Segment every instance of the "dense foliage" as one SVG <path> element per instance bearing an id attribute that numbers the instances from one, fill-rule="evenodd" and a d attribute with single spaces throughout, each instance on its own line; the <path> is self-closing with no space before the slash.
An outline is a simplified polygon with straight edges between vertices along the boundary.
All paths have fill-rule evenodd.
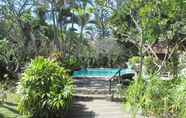
<path id="1" fill-rule="evenodd" d="M 146 74 L 146 75 L 155 73 L 157 69 L 157 67 L 154 63 L 153 61 L 153 57 L 151 56 L 145 56 L 144 58 L 143 65 L 144 63 L 144 68 L 143 73 Z M 129 58 L 128 62 L 132 65 L 133 69 L 137 71 L 138 72 L 139 72 L 140 58 L 139 56 L 134 56 L 130 58 Z"/>
<path id="2" fill-rule="evenodd" d="M 73 87 L 73 82 L 70 77 L 67 73 L 65 69 L 59 66 L 56 62 L 50 61 L 41 57 L 39 57 L 32 61 L 22 75 L 22 77 L 18 86 L 18 94 L 19 92 L 21 98 L 19 102 L 18 109 L 21 113 L 28 114 L 36 118 L 56 118 L 61 116 L 63 112 L 69 110 L 72 101 Z"/>
<path id="3" fill-rule="evenodd" d="M 141 57 L 140 68 L 141 72 L 142 70 L 144 55 L 152 55 L 154 59 L 153 60 L 157 67 L 157 70 L 160 70 L 170 62 L 172 63 L 174 70 L 172 74 L 176 77 L 177 63 L 178 59 L 177 54 L 178 56 L 178 50 L 181 50 L 181 48 L 185 47 L 185 37 L 186 37 L 185 33 L 186 19 L 185 15 L 186 7 L 185 0 L 153 0 L 149 1 L 143 0 L 126 0 L 119 8 L 118 10 L 115 10 L 111 18 L 110 25 L 113 30 L 113 33 L 119 42 L 125 42 L 129 41 L 138 47 L 139 51 L 139 56 Z M 156 46 L 160 49 L 164 49 L 168 50 L 160 53 L 166 54 L 163 57 L 163 62 L 159 60 L 159 56 L 157 52 L 152 47 Z"/>
<path id="4" fill-rule="evenodd" d="M 186 50 L 186 0 L 0 0 L 0 80 L 19 78 L 20 73 L 25 69 L 27 63 L 36 57 L 43 56 L 49 59 L 38 58 L 32 61 L 23 74 L 19 84 L 19 89 L 22 95 L 18 108 L 23 113 L 29 114 L 35 117 L 57 117 L 60 113 L 61 109 L 63 111 L 67 110 L 71 102 L 72 92 L 72 82 L 67 73 L 83 68 L 91 67 L 92 68 L 123 68 L 127 67 L 126 63 L 133 66 L 136 71 L 139 78 L 129 87 L 128 94 L 128 102 L 131 106 L 133 112 L 137 112 L 138 108 L 143 110 L 144 114 L 160 117 L 185 117 L 185 81 L 185 58 L 183 54 Z M 175 79 L 176 80 L 166 81 L 159 80 L 160 76 L 166 73 L 170 73 L 171 77 L 166 77 Z M 158 74 L 158 76 L 150 76 L 153 74 Z"/>
<path id="5" fill-rule="evenodd" d="M 167 117 L 170 118 L 184 118 L 186 114 L 185 113 L 186 109 L 185 106 L 186 105 L 185 100 L 186 96 L 185 92 L 186 88 L 185 86 L 186 81 L 184 77 L 181 77 L 177 80 L 174 79 L 169 81 L 161 80 L 160 81 L 159 76 L 153 76 L 155 75 L 145 78 L 141 78 L 140 80 L 136 80 L 129 88 L 128 91 L 128 95 L 127 104 L 129 105 L 134 117 L 137 112 L 142 110 L 143 114 L 149 116 L 153 116 L 165 118 Z"/>
<path id="6" fill-rule="evenodd" d="M 117 5 L 112 4 L 114 0 L 109 1 L 101 0 L 94 0 L 96 1 L 88 0 L 35 0 L 0 0 L 0 40 L 6 39 L 10 46 L 6 49 L 11 49 L 14 53 L 11 58 L 16 59 L 15 65 L 16 67 L 16 71 L 21 71 L 23 66 L 32 59 L 37 56 L 49 56 L 53 52 L 61 52 L 62 50 L 64 58 L 69 58 L 72 56 L 81 60 L 81 57 L 85 58 L 84 61 L 84 66 L 88 65 L 93 66 L 99 66 L 99 63 L 96 63 L 98 58 L 102 54 L 107 55 L 107 58 L 111 58 L 114 60 L 119 55 L 108 55 L 108 53 L 102 53 L 98 46 L 95 46 L 98 39 L 99 41 L 106 40 L 103 42 L 98 42 L 104 45 L 104 42 L 109 42 L 109 45 L 115 43 L 115 41 L 110 42 L 109 38 L 113 39 L 112 35 L 111 30 L 108 25 L 108 20 L 112 14 L 112 10 L 106 4 L 111 5 L 110 7 L 114 7 L 120 5 L 121 0 L 117 0 Z M 123 51 L 122 56 L 125 59 L 113 61 L 114 65 L 120 64 L 129 57 Z M 103 64 L 104 66 L 108 67 L 113 64 Z M 119 47 L 119 45 L 115 45 L 112 49 Z M 100 64 L 106 62 L 101 60 Z M 128 49 L 125 46 L 122 50 Z M 93 59 L 95 63 L 90 63 Z"/>
<path id="7" fill-rule="evenodd" d="M 11 47 L 9 43 L 5 38 L 4 40 L 0 40 L 0 81 L 3 80 L 16 78 L 16 76 L 14 72 L 17 70 L 17 59 L 15 57 L 15 53 L 13 49 L 11 49 Z"/>
<path id="8" fill-rule="evenodd" d="M 80 61 L 77 59 L 72 57 L 67 60 L 65 60 L 63 66 L 68 69 L 72 71 L 76 69 L 80 68 L 81 64 L 80 66 Z"/>

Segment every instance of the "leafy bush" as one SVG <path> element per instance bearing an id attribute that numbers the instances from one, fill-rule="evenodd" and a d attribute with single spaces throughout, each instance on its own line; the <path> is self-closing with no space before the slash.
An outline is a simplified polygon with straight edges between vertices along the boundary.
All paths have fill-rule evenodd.
<path id="1" fill-rule="evenodd" d="M 146 69 L 145 69 L 147 73 L 152 74 L 152 73 L 156 72 L 157 68 L 156 66 L 153 62 L 153 57 L 149 56 L 145 56 L 144 59 L 144 65 Z"/>
<path id="2" fill-rule="evenodd" d="M 140 70 L 140 64 L 141 58 L 138 56 L 134 56 L 130 58 L 129 57 L 128 61 L 132 68 L 138 73 Z"/>
<path id="3" fill-rule="evenodd" d="M 71 78 L 67 74 L 65 69 L 59 66 L 56 62 L 50 61 L 41 57 L 39 57 L 32 61 L 25 71 L 22 75 L 22 77 L 18 86 L 18 93 L 20 93 L 21 98 L 19 103 L 18 105 L 18 109 L 21 113 L 30 115 L 36 118 L 55 118 L 60 116 L 63 110 L 64 111 L 69 110 L 72 101 L 73 87 L 73 82 Z"/>
<path id="4" fill-rule="evenodd" d="M 186 95 L 186 79 L 182 78 L 176 80 L 176 79 L 168 81 L 160 80 L 158 76 L 157 75 L 155 76 L 151 76 L 146 80 L 145 81 L 142 77 L 140 80 L 136 80 L 129 88 L 128 91 L 127 104 L 129 105 L 133 115 L 134 117 L 138 111 L 142 110 L 143 113 L 148 116 L 155 116 L 159 118 L 185 118 L 186 116 L 186 101 L 185 103 Z"/>
<path id="5" fill-rule="evenodd" d="M 153 57 L 149 56 L 145 56 L 143 61 L 145 69 L 144 67 L 145 71 L 145 73 L 150 74 L 154 73 L 157 69 L 156 65 L 153 63 Z M 134 69 L 138 71 L 139 67 L 138 67 L 140 63 L 141 59 L 142 58 L 138 56 L 134 56 L 130 58 L 128 59 L 130 60 L 128 60 L 130 64 L 132 64 Z"/>
<path id="6" fill-rule="evenodd" d="M 10 45 L 8 41 L 9 40 L 4 39 L 2 40 L 0 40 L 0 80 L 10 79 L 14 79 L 18 77 L 15 76 L 15 73 L 13 72 L 16 68 L 17 64 L 17 59 L 15 57 L 15 53 L 11 46 Z"/>
<path id="7" fill-rule="evenodd" d="M 135 116 L 138 110 L 139 110 L 141 106 L 140 105 L 142 104 L 139 104 L 143 101 L 141 101 L 144 93 L 145 88 L 145 84 L 144 79 L 141 79 L 137 80 L 133 81 L 133 82 L 129 87 L 127 91 L 127 104 L 131 110 L 132 111 L 132 115 L 133 115 Z"/>
<path id="8" fill-rule="evenodd" d="M 186 98 L 186 78 L 184 77 L 185 78 L 180 78 L 180 80 L 178 84 L 174 87 L 171 89 L 171 94 L 170 99 L 172 99 L 172 105 L 171 110 L 173 114 L 176 114 L 174 115 L 180 118 L 186 118 L 186 100 L 185 102 Z"/>
<path id="9" fill-rule="evenodd" d="M 130 58 L 129 61 L 131 64 L 136 65 L 134 64 L 139 64 L 141 59 L 139 56 L 134 56 Z"/>
<path id="10" fill-rule="evenodd" d="M 173 86 L 174 86 L 174 82 L 172 81 L 168 81 L 160 80 L 158 76 L 153 76 L 148 82 L 145 89 L 143 99 L 142 108 L 145 114 L 150 115 L 154 115 L 158 117 L 165 117 L 170 114 L 169 108 L 171 107 L 171 102 L 169 98 L 172 85 Z"/>
<path id="11" fill-rule="evenodd" d="M 63 65 L 62 63 L 63 66 L 71 71 L 74 71 L 72 70 L 76 69 L 80 67 L 80 63 L 78 59 L 71 57 L 71 58 L 64 60 Z"/>

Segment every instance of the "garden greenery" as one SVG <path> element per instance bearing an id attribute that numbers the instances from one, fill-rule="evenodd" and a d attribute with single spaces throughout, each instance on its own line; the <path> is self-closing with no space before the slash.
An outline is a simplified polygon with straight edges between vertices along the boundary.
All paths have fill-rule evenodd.
<path id="1" fill-rule="evenodd" d="M 8 79 L 13 79 L 17 78 L 14 72 L 17 68 L 17 61 L 14 50 L 11 47 L 8 40 L 6 39 L 1 40 L 0 38 L 0 81 Z"/>
<path id="2" fill-rule="evenodd" d="M 70 57 L 67 61 L 67 59 L 63 61 L 62 65 L 64 65 L 62 66 L 70 70 L 71 71 L 72 71 L 77 68 L 80 68 L 81 64 L 80 66 L 80 61 L 77 59 L 73 57 Z"/>
<path id="3" fill-rule="evenodd" d="M 152 74 L 156 72 L 157 68 L 158 67 L 154 64 L 153 59 L 153 57 L 151 56 L 144 56 L 144 58 L 143 63 L 145 68 L 144 71 L 146 74 Z M 141 60 L 139 56 L 134 56 L 130 58 L 129 57 L 128 61 L 131 65 L 132 64 L 134 69 L 138 68 L 140 67 L 136 67 L 140 65 L 140 62 Z"/>
<path id="4" fill-rule="evenodd" d="M 134 65 L 137 64 L 141 63 L 140 62 L 140 57 L 138 56 L 134 56 L 130 58 L 129 57 L 129 62 Z"/>
<path id="5" fill-rule="evenodd" d="M 18 105 L 18 109 L 21 113 L 25 114 L 30 115 L 35 118 L 56 118 L 63 114 L 63 112 L 69 110 L 70 106 L 72 102 L 73 86 L 73 82 L 72 80 L 64 68 L 59 66 L 57 62 L 49 61 L 50 60 L 40 57 L 32 61 L 22 75 L 22 77 L 18 86 L 18 93 L 19 93 L 21 97 L 20 101 Z"/>
<path id="6" fill-rule="evenodd" d="M 143 78 L 138 79 L 140 80 L 135 80 L 133 84 L 129 87 L 128 91 L 127 104 L 129 107 L 134 117 L 135 117 L 138 111 L 142 111 L 144 115 L 149 116 L 154 116 L 160 118 L 185 118 L 186 116 L 186 101 L 185 103 L 186 95 L 186 79 L 182 77 L 178 78 L 180 79 L 175 79 L 167 81 L 163 80 L 160 80 L 159 76 L 155 75 L 154 75 L 145 79 Z"/>

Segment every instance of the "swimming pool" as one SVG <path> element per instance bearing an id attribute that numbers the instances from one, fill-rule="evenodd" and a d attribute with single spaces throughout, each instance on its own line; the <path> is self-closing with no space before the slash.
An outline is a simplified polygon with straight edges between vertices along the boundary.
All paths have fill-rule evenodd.
<path id="1" fill-rule="evenodd" d="M 71 77 L 76 78 L 110 78 L 114 76 L 122 76 L 132 74 L 136 73 L 135 72 L 135 71 L 131 69 L 127 69 L 111 68 L 85 68 L 87 69 L 83 69 L 76 71 L 73 72 L 73 76 Z"/>

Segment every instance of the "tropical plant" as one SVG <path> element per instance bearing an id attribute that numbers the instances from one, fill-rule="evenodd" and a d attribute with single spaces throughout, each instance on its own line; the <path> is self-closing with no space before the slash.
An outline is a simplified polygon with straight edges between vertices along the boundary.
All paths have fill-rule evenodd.
<path id="1" fill-rule="evenodd" d="M 132 112 L 132 116 L 135 117 L 136 113 L 138 112 L 141 107 L 142 99 L 144 92 L 145 88 L 145 84 L 144 79 L 139 79 L 141 80 L 135 80 L 129 87 L 127 91 L 127 105 L 131 111 Z"/>
<path id="2" fill-rule="evenodd" d="M 153 59 L 153 57 L 151 56 L 145 56 L 144 58 L 144 62 L 145 70 L 147 74 L 154 74 L 156 72 L 157 68 L 158 67 L 154 64 Z"/>
<path id="3" fill-rule="evenodd" d="M 99 0 L 95 0 L 96 7 L 95 14 L 94 12 L 95 17 L 94 21 L 97 29 L 97 32 L 98 38 L 103 39 L 109 36 L 110 36 L 110 28 L 108 26 L 108 22 L 111 15 L 112 11 L 108 6 L 110 5 L 106 3 L 109 1 Z"/>
<path id="4" fill-rule="evenodd" d="M 163 80 L 161 80 L 159 76 L 155 75 L 154 75 L 136 80 L 135 81 L 132 85 L 131 84 L 128 90 L 127 104 L 129 107 L 133 115 L 133 117 L 135 117 L 137 112 L 140 111 L 146 116 L 154 116 L 160 118 L 184 118 L 186 114 L 185 113 L 186 109 L 185 108 L 186 104 L 184 101 L 186 97 L 185 90 L 186 90 L 185 85 L 185 81 L 186 83 L 185 77 L 179 77 L 179 79 L 175 79 L 167 81 Z"/>
<path id="5" fill-rule="evenodd" d="M 17 68 L 17 59 L 15 55 L 15 53 L 13 49 L 11 49 L 11 46 L 9 42 L 7 41 L 9 40 L 3 39 L 5 40 L 0 40 L 0 80 L 10 79 L 14 79 L 16 78 L 15 73 L 14 73 Z"/>
<path id="6" fill-rule="evenodd" d="M 62 66 L 63 64 L 63 68 L 64 66 L 67 70 L 68 68 L 69 74 L 72 74 L 73 71 L 79 69 L 80 69 L 80 62 L 77 58 L 71 57 L 63 61 Z"/>
<path id="7" fill-rule="evenodd" d="M 172 115 L 177 116 L 181 118 L 185 118 L 186 116 L 186 106 L 185 108 L 186 104 L 185 102 L 186 96 L 186 91 L 185 93 L 186 89 L 185 85 L 186 87 L 186 82 L 185 77 L 182 76 L 180 79 L 181 79 L 179 83 L 180 84 L 178 84 L 172 88 L 171 93 L 170 99 L 172 99 L 172 104 L 173 104 L 171 108 L 172 114 Z"/>
<path id="8" fill-rule="evenodd" d="M 129 57 L 129 62 L 134 65 L 137 64 L 141 63 L 140 62 L 140 57 L 138 56 L 134 56 L 130 58 Z"/>
<path id="9" fill-rule="evenodd" d="M 64 68 L 59 66 L 58 63 L 49 60 L 42 57 L 38 57 L 30 63 L 22 75 L 22 77 L 18 85 L 18 92 L 20 95 L 20 100 L 18 105 L 18 109 L 21 113 L 31 115 L 32 117 L 39 118 L 58 118 L 64 112 L 70 109 L 71 104 L 72 102 L 73 86 L 73 82 L 72 80 Z"/>

